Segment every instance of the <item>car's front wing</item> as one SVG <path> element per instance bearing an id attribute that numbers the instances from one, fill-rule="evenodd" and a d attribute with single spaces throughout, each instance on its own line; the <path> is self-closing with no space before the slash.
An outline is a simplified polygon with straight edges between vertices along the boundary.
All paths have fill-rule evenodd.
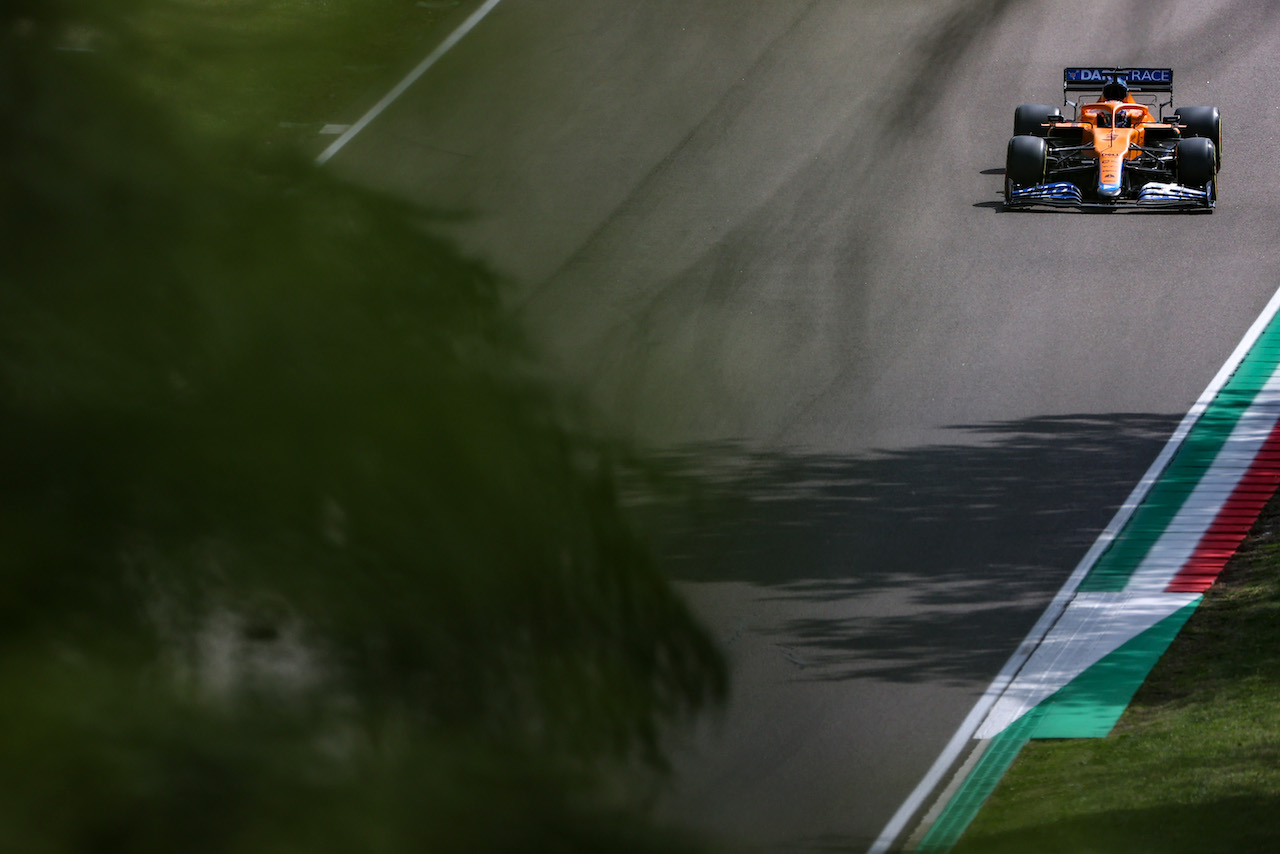
<path id="1" fill-rule="evenodd" d="M 1054 182 L 1027 187 L 1014 187 L 1009 190 L 1006 205 L 1013 208 L 1020 207 L 1043 206 L 1110 209 L 1120 207 L 1132 207 L 1178 209 L 1213 209 L 1215 201 L 1211 186 L 1203 189 L 1172 183 L 1150 182 L 1140 187 L 1135 195 L 1102 201 L 1086 200 L 1080 186 L 1069 182 Z"/>

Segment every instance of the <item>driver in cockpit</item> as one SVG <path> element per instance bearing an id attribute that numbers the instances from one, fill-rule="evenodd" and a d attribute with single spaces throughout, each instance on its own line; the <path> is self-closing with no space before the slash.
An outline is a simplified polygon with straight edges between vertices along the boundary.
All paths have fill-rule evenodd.
<path id="1" fill-rule="evenodd" d="M 1111 79 L 1102 87 L 1101 95 L 1103 102 L 1124 102 L 1128 100 L 1129 89 L 1127 83 L 1121 79 Z M 1107 109 L 1097 112 L 1096 121 L 1098 127 L 1110 127 L 1112 109 Z M 1129 127 L 1132 117 L 1128 115 L 1126 111 L 1116 111 L 1116 127 Z"/>

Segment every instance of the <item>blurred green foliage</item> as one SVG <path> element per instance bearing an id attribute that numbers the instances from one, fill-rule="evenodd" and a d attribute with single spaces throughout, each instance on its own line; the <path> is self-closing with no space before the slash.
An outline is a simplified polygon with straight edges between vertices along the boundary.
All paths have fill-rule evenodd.
<path id="1" fill-rule="evenodd" d="M 338 182 L 295 155 L 199 134 L 149 99 L 129 62 L 140 46 L 127 18 L 152 0 L 17 0 L 0 15 L 0 406 L 0 841 L 0 848 L 24 852 L 669 850 L 679 843 L 646 824 L 622 783 L 636 767 L 662 768 L 661 732 L 724 697 L 725 671 L 717 651 L 657 570 L 618 500 L 617 449 L 584 435 L 554 390 L 539 382 L 521 334 L 501 312 L 499 282 L 432 233 L 424 213 Z"/>
<path id="2" fill-rule="evenodd" d="M 432 25 L 448 16 L 463 0 L 125 0 L 7 0 L 17 18 L 44 23 L 36 37 L 50 39 L 59 50 L 109 50 L 116 60 L 114 71 L 138 90 L 164 102 L 167 110 L 199 133 L 289 143 L 313 136 L 324 123 L 343 120 L 344 111 L 366 107 L 402 76 L 425 52 Z"/>

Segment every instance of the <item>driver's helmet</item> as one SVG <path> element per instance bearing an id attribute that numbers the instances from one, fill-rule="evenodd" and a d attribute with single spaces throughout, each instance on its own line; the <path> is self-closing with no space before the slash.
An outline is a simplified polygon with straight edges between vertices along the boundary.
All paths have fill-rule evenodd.
<path id="1" fill-rule="evenodd" d="M 1106 101 L 1125 101 L 1128 95 L 1128 87 L 1126 82 L 1121 79 L 1111 79 L 1102 89 L 1102 98 Z"/>

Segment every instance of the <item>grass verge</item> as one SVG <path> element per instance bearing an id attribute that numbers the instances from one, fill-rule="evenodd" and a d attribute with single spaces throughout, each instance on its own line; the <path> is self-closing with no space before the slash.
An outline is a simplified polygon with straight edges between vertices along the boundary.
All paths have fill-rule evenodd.
<path id="1" fill-rule="evenodd" d="M 957 854 L 980 852 L 1114 852 L 1123 854 L 1197 852 L 1272 852 L 1280 849 L 1280 672 L 1280 500 L 1273 498 L 1242 547 L 1137 695 L 1110 737 L 1093 740 L 1034 741 L 1026 746 L 956 848 Z"/>

